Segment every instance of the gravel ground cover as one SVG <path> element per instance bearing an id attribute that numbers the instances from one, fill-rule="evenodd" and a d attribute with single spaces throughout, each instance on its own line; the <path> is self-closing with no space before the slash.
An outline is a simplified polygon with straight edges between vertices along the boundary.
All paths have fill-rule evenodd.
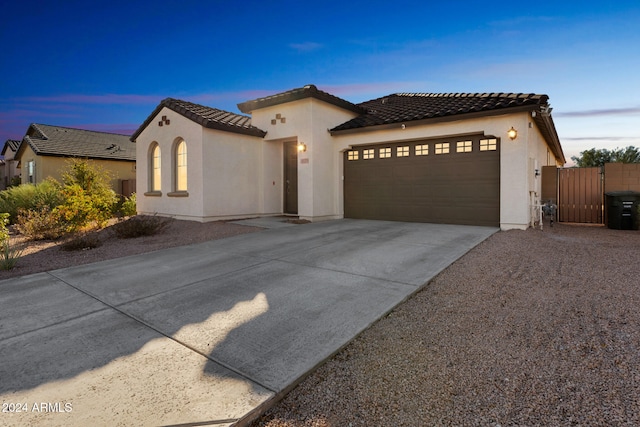
<path id="1" fill-rule="evenodd" d="M 0 270 L 0 280 L 35 273 L 137 254 L 178 246 L 197 243 L 262 230 L 262 228 L 234 224 L 222 221 L 203 223 L 179 220 L 168 219 L 169 225 L 156 235 L 127 239 L 116 238 L 111 226 L 93 233 L 99 238 L 101 245 L 93 249 L 70 251 L 61 250 L 61 245 L 65 240 L 26 241 L 21 235 L 11 236 L 11 246 L 24 247 L 23 254 L 16 267 L 11 270 Z"/>
<path id="2" fill-rule="evenodd" d="M 303 381 L 254 423 L 252 427 L 319 426 L 640 426 L 640 232 L 612 230 L 603 227 L 556 224 L 552 229 L 547 225 L 544 230 L 498 232 L 433 279 L 424 288 L 362 334 Z"/>

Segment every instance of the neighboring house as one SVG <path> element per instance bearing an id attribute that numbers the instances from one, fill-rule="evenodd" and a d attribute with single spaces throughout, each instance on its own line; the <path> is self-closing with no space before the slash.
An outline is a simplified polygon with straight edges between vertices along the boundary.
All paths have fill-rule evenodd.
<path id="1" fill-rule="evenodd" d="M 113 176 L 112 187 L 116 193 L 128 196 L 135 191 L 136 165 L 136 147 L 130 140 L 128 136 L 94 131 L 39 124 L 31 124 L 19 145 L 15 157 L 21 169 L 21 183 L 38 183 L 50 177 L 61 180 L 61 172 L 68 166 L 68 159 L 75 158 L 91 160 L 97 165 L 111 172 Z"/>
<path id="2" fill-rule="evenodd" d="M 13 183 L 19 179 L 21 171 L 18 165 L 18 161 L 15 159 L 15 155 L 18 149 L 20 142 L 19 140 L 13 140 L 9 139 L 5 143 L 2 149 L 1 155 L 3 156 L 4 161 L 0 168 L 0 189 L 3 190 L 9 187 Z"/>
<path id="3" fill-rule="evenodd" d="M 309 86 L 238 104 L 239 110 L 251 117 L 170 98 L 163 100 L 131 137 L 137 144 L 138 211 L 200 221 L 287 214 L 314 221 L 341 217 L 494 226 L 504 229 L 527 228 L 531 220 L 532 206 L 540 203 L 541 166 L 560 166 L 566 162 L 550 112 L 547 95 L 502 93 L 457 94 L 399 93 L 355 104 Z"/>

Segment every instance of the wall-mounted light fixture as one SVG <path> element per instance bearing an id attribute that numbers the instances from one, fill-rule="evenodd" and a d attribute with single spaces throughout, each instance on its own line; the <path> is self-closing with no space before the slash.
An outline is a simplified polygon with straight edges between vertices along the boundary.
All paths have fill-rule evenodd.
<path id="1" fill-rule="evenodd" d="M 507 132 L 507 136 L 512 140 L 515 140 L 517 137 L 517 130 L 512 126 Z"/>
<path id="2" fill-rule="evenodd" d="M 306 152 L 307 148 L 306 144 L 299 142 L 297 146 L 298 153 L 299 152 Z"/>
<path id="3" fill-rule="evenodd" d="M 540 176 L 540 171 L 539 169 L 535 169 L 534 174 L 535 178 L 536 177 Z"/>

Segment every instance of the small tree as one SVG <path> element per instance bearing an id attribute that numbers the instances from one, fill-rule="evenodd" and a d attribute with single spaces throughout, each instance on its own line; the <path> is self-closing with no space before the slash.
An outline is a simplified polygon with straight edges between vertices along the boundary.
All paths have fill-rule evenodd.
<path id="1" fill-rule="evenodd" d="M 57 209 L 60 214 L 69 225 L 70 231 L 74 231 L 81 228 L 94 221 L 102 227 L 112 215 L 113 209 L 118 200 L 117 196 L 110 186 L 112 176 L 111 172 L 84 160 L 72 159 L 67 168 L 62 174 L 64 185 L 62 192 L 64 201 Z"/>
<path id="2" fill-rule="evenodd" d="M 613 163 L 617 162 L 624 163 L 640 163 L 640 149 L 633 146 L 629 146 L 623 149 L 617 148 L 613 150 L 601 149 L 592 148 L 581 152 L 579 156 L 572 156 L 572 160 L 575 162 L 577 167 L 600 167 L 607 163 Z"/>

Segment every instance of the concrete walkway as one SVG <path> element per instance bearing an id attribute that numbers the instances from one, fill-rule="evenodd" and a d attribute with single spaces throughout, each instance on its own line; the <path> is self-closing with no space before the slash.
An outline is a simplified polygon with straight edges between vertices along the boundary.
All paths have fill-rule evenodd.
<path id="1" fill-rule="evenodd" d="M 358 220 L 342 220 L 280 227 L 225 239 L 0 281 L 0 400 L 7 411 L 0 412 L 0 425 L 186 425 L 229 425 L 252 417 L 365 329 L 477 244 L 498 230 L 493 228 Z"/>

